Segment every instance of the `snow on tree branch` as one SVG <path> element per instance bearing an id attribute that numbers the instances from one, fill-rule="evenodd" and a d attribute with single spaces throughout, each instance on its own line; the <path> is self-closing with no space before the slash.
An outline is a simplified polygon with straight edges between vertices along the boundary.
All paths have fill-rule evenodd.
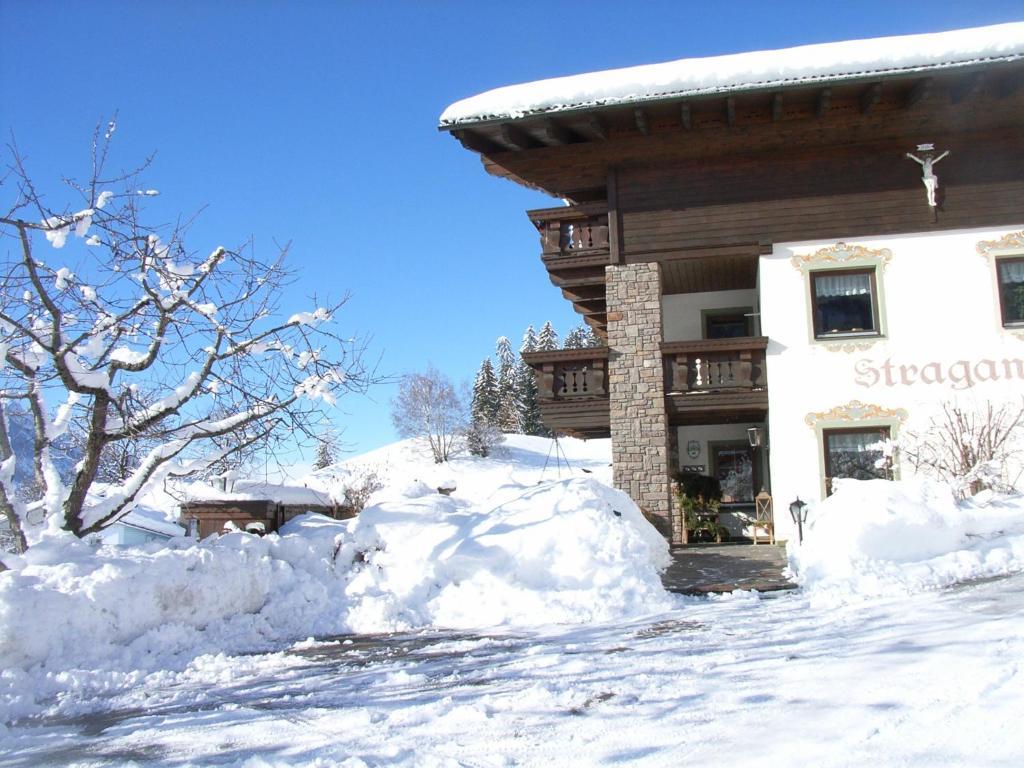
<path id="1" fill-rule="evenodd" d="M 165 477 L 200 472 L 258 443 L 270 446 L 317 432 L 323 409 L 345 393 L 363 391 L 376 377 L 364 363 L 364 344 L 332 330 L 345 298 L 289 314 L 277 313 L 281 290 L 293 277 L 279 252 L 270 262 L 256 257 L 253 248 L 219 246 L 196 253 L 186 243 L 189 220 L 170 226 L 148 226 L 144 205 L 158 193 L 141 182 L 148 163 L 127 174 L 108 175 L 105 169 L 114 123 L 94 135 L 90 178 L 83 182 L 67 179 L 65 191 L 42 194 L 36 187 L 15 144 L 9 146 L 14 196 L 0 218 L 0 239 L 6 251 L 0 273 L 0 509 L 23 544 L 30 544 L 48 527 L 85 535 L 116 521 L 146 489 Z M 15 484 L 5 402 L 27 402 L 35 428 L 36 480 L 30 498 Z M 73 434 L 81 456 L 71 475 L 63 477 L 49 457 L 49 449 L 66 434 Z M 92 489 L 108 456 L 136 456 L 99 502 Z M 45 524 L 30 521 L 33 510 L 41 511 Z"/>

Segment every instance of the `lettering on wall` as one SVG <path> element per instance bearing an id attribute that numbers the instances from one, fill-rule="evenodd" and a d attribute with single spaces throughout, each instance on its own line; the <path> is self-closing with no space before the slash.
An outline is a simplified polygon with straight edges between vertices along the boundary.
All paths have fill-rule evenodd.
<path id="1" fill-rule="evenodd" d="M 980 383 L 1011 380 L 1024 380 L 1024 359 L 1016 358 L 970 360 L 959 360 L 952 362 L 926 362 L 914 364 L 894 362 L 890 357 L 879 363 L 870 358 L 862 358 L 854 364 L 854 383 L 866 388 L 881 386 L 891 387 L 924 384 L 935 384 L 949 387 L 956 390 L 968 389 Z"/>

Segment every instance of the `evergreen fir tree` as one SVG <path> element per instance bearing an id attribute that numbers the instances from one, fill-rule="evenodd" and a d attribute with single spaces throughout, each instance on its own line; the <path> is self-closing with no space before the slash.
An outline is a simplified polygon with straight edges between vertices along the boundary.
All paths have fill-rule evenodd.
<path id="1" fill-rule="evenodd" d="M 591 348 L 605 346 L 589 325 L 585 325 L 583 328 L 583 346 L 586 348 Z"/>
<path id="2" fill-rule="evenodd" d="M 570 330 L 567 334 L 564 340 L 564 349 L 577 349 L 585 347 L 583 329 L 580 325 Z"/>
<path id="3" fill-rule="evenodd" d="M 498 422 L 499 406 L 498 385 L 490 358 L 485 358 L 482 363 L 477 373 L 473 388 L 471 410 L 472 422 L 479 424 L 497 426 Z"/>
<path id="4" fill-rule="evenodd" d="M 521 353 L 528 353 L 537 351 L 538 347 L 538 342 L 537 335 L 532 324 L 527 326 L 526 332 L 524 332 L 522 344 L 520 350 Z"/>
<path id="5" fill-rule="evenodd" d="M 546 321 L 542 327 L 537 340 L 537 347 L 538 351 L 549 351 L 559 349 L 559 338 L 550 321 Z"/>
<path id="6" fill-rule="evenodd" d="M 572 349 L 589 348 L 602 346 L 600 340 L 588 325 L 581 324 L 570 331 L 565 337 L 564 346 L 565 349 Z"/>
<path id="7" fill-rule="evenodd" d="M 497 425 L 502 432 L 516 432 L 519 428 L 520 416 L 519 412 L 518 373 L 515 357 L 509 339 L 503 336 L 497 340 L 496 353 L 498 364 L 497 384 L 498 398 L 498 410 Z"/>
<path id="8" fill-rule="evenodd" d="M 542 422 L 538 399 L 538 393 L 535 374 L 532 368 L 520 358 L 518 364 L 518 394 L 520 414 L 520 432 L 529 435 L 543 435 L 548 434 Z M 532 325 L 526 329 L 520 350 L 522 354 L 536 351 L 538 341 Z"/>
<path id="9" fill-rule="evenodd" d="M 336 439 L 333 432 L 328 431 L 320 435 L 317 439 L 316 457 L 313 466 L 313 470 L 321 470 L 333 464 L 336 460 Z"/>

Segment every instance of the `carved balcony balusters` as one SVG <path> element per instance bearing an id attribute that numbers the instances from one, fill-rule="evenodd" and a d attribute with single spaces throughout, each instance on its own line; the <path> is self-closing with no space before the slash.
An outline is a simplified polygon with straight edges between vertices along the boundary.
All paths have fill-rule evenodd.
<path id="1" fill-rule="evenodd" d="M 589 205 L 533 211 L 527 213 L 540 233 L 543 256 L 574 256 L 604 254 L 609 252 L 609 233 L 607 212 Z"/>
<path id="2" fill-rule="evenodd" d="M 610 405 L 607 376 L 609 350 L 605 347 L 553 350 L 523 354 L 523 359 L 535 372 L 538 391 L 538 401 L 545 426 L 556 433 L 563 433 L 585 438 L 609 436 L 609 411 Z"/>
<path id="3" fill-rule="evenodd" d="M 588 348 L 530 353 L 524 356 L 525 361 L 534 368 L 537 377 L 538 395 L 539 400 L 561 400 L 593 398 L 607 398 L 608 394 L 606 381 L 608 352 L 606 348 Z"/>
<path id="4" fill-rule="evenodd" d="M 680 392 L 760 389 L 767 386 L 765 362 L 766 337 L 704 340 L 665 343 L 661 346 L 666 372 L 666 392 Z"/>

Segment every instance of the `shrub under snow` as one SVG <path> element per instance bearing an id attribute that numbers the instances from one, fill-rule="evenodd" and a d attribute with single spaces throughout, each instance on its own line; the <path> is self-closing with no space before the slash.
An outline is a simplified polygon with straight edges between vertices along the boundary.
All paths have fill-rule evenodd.
<path id="1" fill-rule="evenodd" d="M 812 592 L 815 599 L 825 602 L 842 602 L 856 596 L 898 594 L 945 586 L 962 581 L 1024 570 L 1024 497 L 999 497 L 987 492 L 958 503 L 947 485 L 926 481 L 837 481 L 836 493 L 810 510 L 803 546 L 789 542 L 789 563 L 799 583 Z"/>

